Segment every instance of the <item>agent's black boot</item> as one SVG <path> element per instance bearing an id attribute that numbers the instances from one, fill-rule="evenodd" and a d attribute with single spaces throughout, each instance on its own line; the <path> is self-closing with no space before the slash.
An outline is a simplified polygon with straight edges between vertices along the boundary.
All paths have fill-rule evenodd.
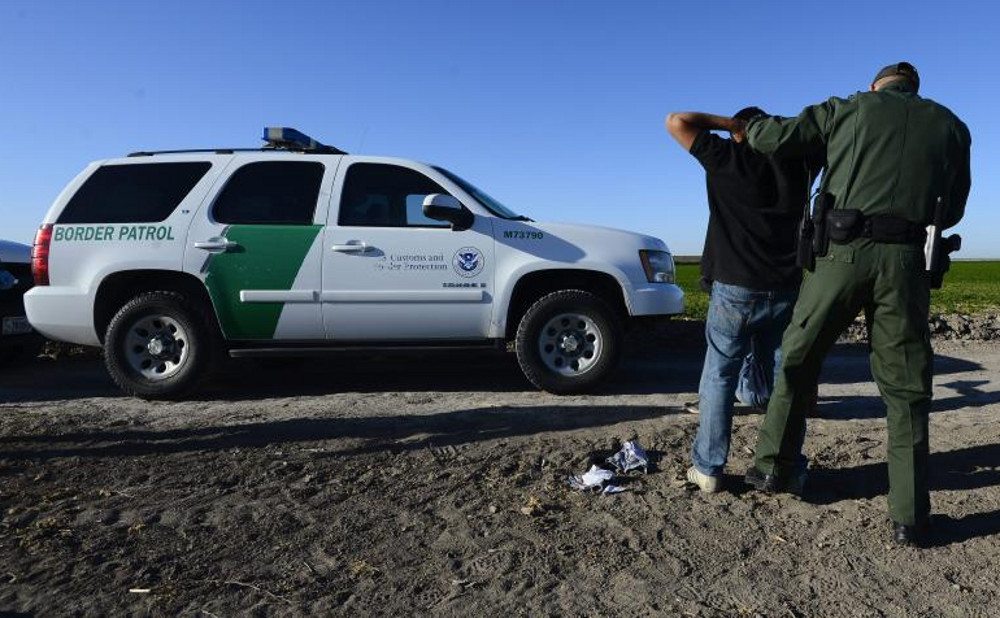
<path id="1" fill-rule="evenodd" d="M 928 525 L 927 521 L 921 521 L 914 525 L 908 525 L 892 522 L 892 539 L 897 545 L 912 547 L 922 547 L 926 544 L 928 533 Z"/>

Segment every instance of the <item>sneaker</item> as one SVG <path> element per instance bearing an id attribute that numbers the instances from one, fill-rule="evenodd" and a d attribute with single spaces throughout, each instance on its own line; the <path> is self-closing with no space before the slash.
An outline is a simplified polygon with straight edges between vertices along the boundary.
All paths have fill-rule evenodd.
<path id="1" fill-rule="evenodd" d="M 687 481 L 692 484 L 697 485 L 704 493 L 715 493 L 719 491 L 721 487 L 721 477 L 705 475 L 692 466 L 687 471 Z"/>
<path id="2" fill-rule="evenodd" d="M 691 402 L 687 402 L 683 404 L 683 409 L 687 412 L 691 414 L 699 414 L 699 401 L 698 400 Z"/>
<path id="3" fill-rule="evenodd" d="M 760 491 L 771 494 L 782 493 L 787 493 L 799 496 L 803 493 L 808 474 L 806 470 L 802 470 L 798 472 L 793 476 L 789 478 L 782 477 L 771 474 L 765 474 L 753 465 L 744 476 L 745 482 Z"/>

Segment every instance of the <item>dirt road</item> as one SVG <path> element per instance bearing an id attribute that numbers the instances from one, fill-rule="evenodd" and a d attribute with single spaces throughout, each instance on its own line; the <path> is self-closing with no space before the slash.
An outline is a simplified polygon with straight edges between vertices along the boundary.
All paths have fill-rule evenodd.
<path id="1" fill-rule="evenodd" d="M 736 419 L 728 491 L 710 497 L 691 490 L 681 481 L 697 419 L 679 407 L 697 390 L 701 350 L 650 344 L 632 353 L 618 380 L 602 395 L 558 398 L 531 390 L 509 357 L 342 358 L 275 370 L 248 363 L 232 366 L 222 382 L 195 402 L 147 403 L 119 396 L 96 359 L 37 363 L 0 374 L 0 616 L 124 615 L 177 616 L 576 616 L 963 617 L 1000 615 L 1000 344 L 938 344 L 932 421 L 932 497 L 937 529 L 932 549 L 912 550 L 888 546 L 884 412 L 861 346 L 840 346 L 825 368 L 818 419 L 811 420 L 807 448 L 813 471 L 804 501 L 746 491 L 738 477 L 750 462 L 759 415 Z M 605 456 L 630 437 L 637 437 L 657 461 L 651 474 L 624 479 L 629 492 L 607 497 L 569 490 L 564 478 Z"/>

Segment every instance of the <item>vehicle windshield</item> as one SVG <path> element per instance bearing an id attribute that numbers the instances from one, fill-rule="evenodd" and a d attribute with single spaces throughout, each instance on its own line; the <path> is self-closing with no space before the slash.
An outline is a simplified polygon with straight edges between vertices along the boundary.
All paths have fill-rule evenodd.
<path id="1" fill-rule="evenodd" d="M 434 166 L 434 169 L 443 174 L 452 181 L 458 185 L 465 191 L 471 195 L 493 214 L 504 219 L 530 221 L 530 219 L 524 216 L 515 213 L 500 202 L 472 184 L 453 173 L 441 167 Z"/>

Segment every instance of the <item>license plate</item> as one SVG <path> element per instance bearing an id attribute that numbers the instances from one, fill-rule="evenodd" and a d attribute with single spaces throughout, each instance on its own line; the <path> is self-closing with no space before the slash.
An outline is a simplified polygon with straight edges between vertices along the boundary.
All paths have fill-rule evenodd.
<path id="1" fill-rule="evenodd" d="M 26 317 L 4 317 L 2 323 L 2 336 L 26 334 L 31 333 L 33 330 Z"/>

